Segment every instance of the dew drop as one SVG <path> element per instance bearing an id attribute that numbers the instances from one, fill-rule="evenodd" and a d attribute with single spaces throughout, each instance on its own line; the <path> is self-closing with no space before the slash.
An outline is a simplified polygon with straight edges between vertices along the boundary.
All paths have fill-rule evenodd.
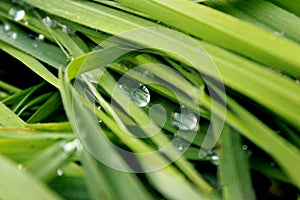
<path id="1" fill-rule="evenodd" d="M 274 167 L 275 166 L 275 162 L 270 162 L 271 167 Z"/>
<path id="2" fill-rule="evenodd" d="M 64 173 L 62 169 L 58 168 L 57 171 L 56 171 L 58 176 L 62 176 Z"/>
<path id="3" fill-rule="evenodd" d="M 48 17 L 43 18 L 42 21 L 47 27 L 52 28 L 56 28 L 57 26 L 57 22 L 56 21 L 51 19 L 51 18 L 47 16 Z"/>
<path id="4" fill-rule="evenodd" d="M 17 168 L 19 171 L 23 170 L 23 165 L 22 164 L 18 164 L 17 167 Z"/>
<path id="5" fill-rule="evenodd" d="M 285 35 L 285 32 L 283 31 L 275 31 L 274 33 L 276 34 L 274 35 L 283 36 Z"/>
<path id="6" fill-rule="evenodd" d="M 213 164 L 216 165 L 220 164 L 219 163 L 219 157 L 216 153 L 216 150 L 211 150 L 208 154 L 209 161 Z"/>
<path id="7" fill-rule="evenodd" d="M 172 125 L 176 127 L 178 127 L 179 130 L 186 131 L 195 129 L 197 125 L 198 121 L 197 117 L 191 112 L 186 111 L 182 113 L 180 113 L 176 112 L 172 113 Z"/>
<path id="8" fill-rule="evenodd" d="M 3 29 L 6 31 L 9 31 L 11 27 L 10 26 L 8 23 L 4 23 L 3 25 Z"/>
<path id="9" fill-rule="evenodd" d="M 11 18 L 15 21 L 19 21 L 23 19 L 25 16 L 25 11 L 21 9 L 15 8 L 11 8 L 8 12 L 8 13 L 10 17 Z"/>
<path id="10" fill-rule="evenodd" d="M 247 145 L 243 145 L 242 148 L 242 150 L 246 151 L 247 149 L 248 151 L 248 146 Z"/>
<path id="11" fill-rule="evenodd" d="M 176 150 L 183 152 L 181 151 L 185 151 L 189 146 L 189 143 L 185 140 L 177 136 L 176 135 L 172 141 L 173 145 L 178 149 Z"/>
<path id="12" fill-rule="evenodd" d="M 150 93 L 148 89 L 145 85 L 143 85 L 137 88 L 133 91 L 130 93 L 130 97 L 133 102 L 139 107 L 143 107 L 147 106 L 150 101 Z"/>
<path id="13" fill-rule="evenodd" d="M 17 39 L 17 33 L 12 31 L 10 31 L 7 33 L 8 37 L 9 37 L 13 39 Z"/>

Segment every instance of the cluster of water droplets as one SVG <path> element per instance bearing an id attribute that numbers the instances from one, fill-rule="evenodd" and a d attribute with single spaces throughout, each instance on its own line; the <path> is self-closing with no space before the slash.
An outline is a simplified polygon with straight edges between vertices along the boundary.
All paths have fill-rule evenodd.
<path id="1" fill-rule="evenodd" d="M 75 30 L 69 26 L 66 25 L 58 22 L 58 21 L 55 20 L 50 18 L 51 17 L 47 16 L 43 18 L 42 21 L 46 26 L 53 29 L 57 28 L 61 28 L 62 32 L 69 34 L 71 34 L 75 33 Z"/>
<path id="2" fill-rule="evenodd" d="M 8 37 L 13 39 L 17 39 L 18 35 L 15 31 L 12 30 L 10 24 L 6 23 L 2 23 L 4 24 L 1 24 L 0 28 L 0 32 L 4 32 Z"/>

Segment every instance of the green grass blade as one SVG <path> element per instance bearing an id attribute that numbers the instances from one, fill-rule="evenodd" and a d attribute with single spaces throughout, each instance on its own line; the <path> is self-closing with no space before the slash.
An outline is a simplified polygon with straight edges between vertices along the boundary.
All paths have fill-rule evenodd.
<path id="1" fill-rule="evenodd" d="M 2 48 L 2 44 L 5 43 L 10 45 L 46 63 L 53 67 L 58 69 L 60 65 L 66 65 L 67 61 L 66 57 L 63 53 L 57 46 L 41 41 L 35 41 L 29 38 L 29 36 L 23 31 L 19 29 L 12 27 L 17 30 L 10 30 L 17 34 L 16 38 L 10 37 L 9 36 L 8 32 L 4 31 L 0 31 L 0 38 L 1 42 L 0 44 L 0 48 Z M 10 26 L 14 26 L 11 23 Z M 22 56 L 22 53 L 18 53 L 21 54 Z"/>
<path id="2" fill-rule="evenodd" d="M 229 128 L 230 127 L 225 126 L 222 133 L 220 142 L 221 146 L 219 154 L 219 165 L 218 167 L 220 179 L 220 183 L 222 187 L 223 199 L 232 200 L 230 199 L 248 200 L 255 199 L 254 191 L 251 184 L 250 167 L 249 167 L 246 153 L 242 150 L 241 139 L 240 135 L 236 132 Z"/>
<path id="3" fill-rule="evenodd" d="M 300 18 L 289 12 L 269 2 L 261 0 L 257 1 L 249 0 L 251 1 L 241 1 L 237 3 L 234 4 L 234 6 L 257 19 L 259 22 L 264 23 L 269 26 L 276 30 L 279 35 L 285 36 L 300 43 L 300 41 L 299 37 L 297 37 L 300 33 Z"/>
<path id="4" fill-rule="evenodd" d="M 299 16 L 300 16 L 300 5 L 298 0 L 269 0 L 271 1 L 278 4 L 284 8 L 294 13 Z"/>
<path id="5" fill-rule="evenodd" d="M 0 103 L 0 123 L 2 126 L 9 127 L 24 127 L 26 124 L 22 119 L 17 116 L 17 115 L 1 102 Z"/>
<path id="6" fill-rule="evenodd" d="M 4 82 L 0 80 L 0 88 L 7 91 L 12 93 L 16 93 L 22 91 L 20 89 L 14 86 Z"/>
<path id="7" fill-rule="evenodd" d="M 57 170 L 69 161 L 70 158 L 76 151 L 79 141 L 75 140 L 74 140 L 70 142 L 58 142 L 43 151 L 42 151 L 33 158 L 23 164 L 23 167 L 28 171 L 35 175 L 35 177 L 36 177 L 46 182 L 48 182 L 57 176 Z"/>
<path id="8" fill-rule="evenodd" d="M 238 20 L 233 17 L 203 5 L 197 4 L 191 1 L 173 0 L 159 0 L 152 1 L 142 0 L 138 1 L 122 0 L 117 1 L 120 2 L 131 7 L 154 17 L 158 20 L 177 28 L 184 32 L 234 51 L 258 61 L 264 64 L 281 70 L 290 74 L 291 76 L 300 77 L 300 61 L 294 59 L 300 54 L 300 46 L 294 43 L 277 36 L 249 23 Z M 273 43 L 275 39 L 277 43 Z M 284 52 L 291 52 L 288 54 Z"/>
<path id="9" fill-rule="evenodd" d="M 83 166 L 85 170 L 86 174 L 85 180 L 89 194 L 90 198 L 95 200 L 100 196 L 108 200 L 111 199 L 116 199 L 116 195 L 114 191 L 110 190 L 114 188 L 109 186 L 109 184 L 105 177 L 105 176 L 98 165 L 97 161 L 90 155 L 86 152 L 84 152 L 82 156 L 83 156 Z"/>
<path id="10" fill-rule="evenodd" d="M 36 123 L 41 121 L 46 118 L 58 109 L 61 105 L 61 101 L 59 93 L 55 93 L 41 106 L 39 108 L 27 121 L 27 123 Z"/>
<path id="11" fill-rule="evenodd" d="M 35 199 L 54 200 L 62 199 L 52 191 L 47 188 L 44 184 L 36 179 L 31 175 L 27 173 L 19 171 L 16 165 L 2 156 L 0 156 L 0 174 L 1 178 L 0 185 L 0 195 L 1 199 L 17 200 L 22 199 Z"/>
<path id="12" fill-rule="evenodd" d="M 26 2 L 48 12 L 62 17 L 74 22 L 76 22 L 108 33 L 115 34 L 131 29 L 137 28 L 141 28 L 147 26 L 154 26 L 158 27 L 159 25 L 150 21 L 146 20 L 130 15 L 130 14 L 106 7 L 102 5 L 90 2 L 84 1 L 80 1 L 82 2 L 63 0 L 64 1 L 48 0 L 42 2 L 38 0 L 23 0 Z M 73 12 L 65 12 L 65 10 L 69 10 Z"/>
<path id="13" fill-rule="evenodd" d="M 16 49 L 11 46 L 4 43 L 0 41 L 0 48 L 19 60 L 23 63 L 29 68 L 41 77 L 46 81 L 51 84 L 55 87 L 58 88 L 58 79 L 49 71 L 44 67 L 41 63 L 31 56 Z"/>

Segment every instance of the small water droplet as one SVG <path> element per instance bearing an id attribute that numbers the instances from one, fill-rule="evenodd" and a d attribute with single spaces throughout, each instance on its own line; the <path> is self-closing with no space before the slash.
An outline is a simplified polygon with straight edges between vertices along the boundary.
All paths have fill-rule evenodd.
<path id="1" fill-rule="evenodd" d="M 275 167 L 275 162 L 270 162 L 271 167 Z"/>
<path id="2" fill-rule="evenodd" d="M 219 164 L 219 158 L 217 154 L 216 155 L 216 150 L 212 150 L 208 153 L 209 159 L 209 160 L 212 164 L 217 165 Z"/>
<path id="3" fill-rule="evenodd" d="M 285 32 L 283 31 L 275 31 L 274 33 L 276 34 L 274 35 L 283 36 L 285 35 Z"/>
<path id="4" fill-rule="evenodd" d="M 33 45 L 36 49 L 38 45 L 37 43 L 33 43 Z"/>
<path id="5" fill-rule="evenodd" d="M 69 26 L 62 24 L 58 24 L 61 28 L 62 32 L 66 33 L 67 34 L 74 34 L 75 32 L 75 30 Z"/>
<path id="6" fill-rule="evenodd" d="M 27 26 L 28 26 L 29 22 L 28 21 L 24 21 L 24 25 Z"/>
<path id="7" fill-rule="evenodd" d="M 57 26 L 57 22 L 56 21 L 51 19 L 51 18 L 47 16 L 48 17 L 43 18 L 42 21 L 47 27 L 52 28 L 56 28 Z"/>
<path id="8" fill-rule="evenodd" d="M 183 131 L 194 130 L 192 129 L 196 128 L 198 121 L 197 117 L 194 114 L 194 113 L 188 111 L 184 111 L 186 112 L 180 113 L 176 112 L 172 113 L 172 125 L 176 127 L 178 127 L 178 129 Z"/>
<path id="9" fill-rule="evenodd" d="M 176 135 L 172 141 L 173 145 L 178 149 L 176 150 L 183 152 L 181 151 L 185 151 L 189 146 L 189 143 L 185 140 L 184 139 L 177 136 Z"/>
<path id="10" fill-rule="evenodd" d="M 44 40 L 45 38 L 46 37 L 42 34 L 39 34 L 38 37 L 39 40 Z"/>
<path id="11" fill-rule="evenodd" d="M 3 29 L 6 31 L 9 31 L 10 29 L 10 25 L 8 23 L 4 23 L 3 25 Z"/>
<path id="12" fill-rule="evenodd" d="M 19 171 L 23 170 L 23 165 L 22 164 L 18 164 L 17 167 L 17 168 Z"/>
<path id="13" fill-rule="evenodd" d="M 19 21 L 23 19 L 25 16 L 25 11 L 23 9 L 13 8 L 15 7 L 11 8 L 8 12 L 8 13 L 10 17 L 11 18 L 15 21 Z"/>
<path id="14" fill-rule="evenodd" d="M 145 85 L 143 85 L 137 88 L 133 91 L 130 93 L 130 97 L 133 102 L 139 107 L 143 107 L 147 106 L 150 101 L 150 93 L 148 89 Z"/>
<path id="15" fill-rule="evenodd" d="M 243 145 L 242 148 L 244 151 L 248 150 L 248 146 L 247 145 Z"/>
<path id="16" fill-rule="evenodd" d="M 7 33 L 8 37 L 9 37 L 13 39 L 16 39 L 17 37 L 17 33 L 12 31 L 10 31 Z"/>
<path id="17" fill-rule="evenodd" d="M 58 176 L 62 176 L 64 173 L 62 169 L 58 168 L 57 170 L 57 174 Z"/>

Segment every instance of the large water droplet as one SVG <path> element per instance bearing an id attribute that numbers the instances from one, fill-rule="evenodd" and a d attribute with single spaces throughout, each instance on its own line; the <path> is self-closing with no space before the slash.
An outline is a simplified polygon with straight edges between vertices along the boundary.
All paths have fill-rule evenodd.
<path id="1" fill-rule="evenodd" d="M 22 9 L 15 8 L 11 8 L 8 12 L 8 13 L 10 17 L 11 18 L 15 21 L 19 21 L 23 19 L 25 16 L 25 11 Z"/>
<path id="2" fill-rule="evenodd" d="M 8 37 L 9 37 L 13 39 L 16 39 L 17 37 L 17 33 L 12 31 L 10 31 L 7 33 Z"/>
<path id="3" fill-rule="evenodd" d="M 143 85 L 137 88 L 133 91 L 130 93 L 130 97 L 133 102 L 139 107 L 143 107 L 147 106 L 150 101 L 150 93 L 148 89 L 145 85 Z"/>
<path id="4" fill-rule="evenodd" d="M 198 120 L 194 113 L 187 111 L 180 113 L 176 112 L 172 113 L 172 125 L 178 127 L 178 129 L 184 131 L 192 130 L 197 127 Z"/>

